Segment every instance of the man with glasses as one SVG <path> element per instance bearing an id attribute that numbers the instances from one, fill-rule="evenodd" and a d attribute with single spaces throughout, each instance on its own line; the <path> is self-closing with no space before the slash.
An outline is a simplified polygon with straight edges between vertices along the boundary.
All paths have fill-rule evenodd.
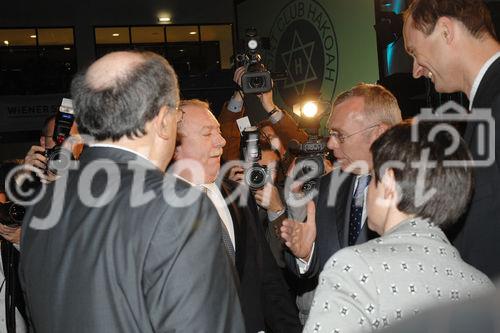
<path id="1" fill-rule="evenodd" d="M 313 200 L 315 205 L 309 204 L 307 210 L 312 211 L 316 208 L 316 223 L 309 221 L 302 223 L 291 220 L 285 220 L 281 229 L 281 236 L 292 254 L 286 256 L 288 266 L 302 278 L 300 294 L 305 295 L 298 302 L 302 321 L 307 318 L 313 291 L 318 283 L 318 277 L 326 261 L 341 248 L 365 242 L 376 235 L 369 232 L 365 222 L 366 212 L 364 201 L 372 167 L 370 146 L 385 130 L 402 121 L 400 109 L 394 96 L 382 86 L 362 83 L 339 95 L 333 105 L 332 111 L 327 125 L 330 132 L 328 148 L 332 150 L 336 159 L 334 170 L 320 179 L 317 195 Z"/>

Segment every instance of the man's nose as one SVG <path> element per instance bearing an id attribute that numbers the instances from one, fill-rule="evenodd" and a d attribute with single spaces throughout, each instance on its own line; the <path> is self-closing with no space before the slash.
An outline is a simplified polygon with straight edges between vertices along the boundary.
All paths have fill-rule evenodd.
<path id="1" fill-rule="evenodd" d="M 226 144 L 226 141 L 223 136 L 219 133 L 218 133 L 215 139 L 215 143 L 217 147 L 223 148 Z"/>

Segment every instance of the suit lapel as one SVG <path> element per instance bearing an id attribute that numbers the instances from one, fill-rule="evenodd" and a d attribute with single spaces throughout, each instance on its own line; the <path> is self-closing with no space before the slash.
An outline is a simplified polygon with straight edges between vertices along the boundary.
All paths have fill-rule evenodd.
<path id="1" fill-rule="evenodd" d="M 500 85 L 500 76 L 497 75 L 500 71 L 500 58 L 498 58 L 488 69 L 482 79 L 479 86 L 473 101 L 472 109 L 491 108 L 492 103 L 494 98 L 498 92 L 498 88 Z M 468 144 L 470 148 L 474 137 L 474 133 L 477 126 L 477 122 L 468 122 L 466 128 L 464 139 Z"/>

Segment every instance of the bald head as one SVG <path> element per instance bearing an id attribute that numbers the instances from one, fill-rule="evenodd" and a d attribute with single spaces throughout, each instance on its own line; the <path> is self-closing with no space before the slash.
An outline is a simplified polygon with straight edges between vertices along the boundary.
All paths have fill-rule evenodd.
<path id="1" fill-rule="evenodd" d="M 114 53 L 109 53 L 98 60 L 90 66 L 87 72 L 86 77 L 87 82 L 92 89 L 99 90 L 114 88 L 117 82 L 125 80 L 137 67 L 145 62 L 145 56 L 139 53 L 125 52 L 112 52 Z"/>
<path id="2" fill-rule="evenodd" d="M 160 109 L 164 107 L 175 112 L 179 102 L 179 92 L 176 74 L 166 59 L 157 54 L 150 52 L 124 51 L 110 53 L 104 56 L 91 65 L 87 71 L 76 76 L 72 83 L 71 89 L 77 122 L 80 133 L 91 135 L 98 141 L 109 140 L 116 141 L 125 136 L 129 138 L 140 137 L 146 134 L 145 125 L 159 114 Z"/>

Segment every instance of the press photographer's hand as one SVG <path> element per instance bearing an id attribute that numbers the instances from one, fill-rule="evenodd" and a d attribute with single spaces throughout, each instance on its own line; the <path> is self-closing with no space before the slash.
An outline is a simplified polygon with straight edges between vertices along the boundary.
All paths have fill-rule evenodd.
<path id="1" fill-rule="evenodd" d="M 236 165 L 238 166 L 235 166 L 230 169 L 227 177 L 231 180 L 239 183 L 243 183 L 244 179 L 244 169 L 242 166 Z"/>
<path id="2" fill-rule="evenodd" d="M 254 192 L 254 196 L 256 201 L 258 205 L 269 211 L 276 213 L 281 211 L 285 208 L 281 200 L 277 187 L 270 183 L 266 183 L 264 187 Z"/>
<path id="3" fill-rule="evenodd" d="M 18 245 L 20 244 L 21 232 L 21 227 L 9 227 L 2 224 L 0 224 L 0 236 L 1 236 L 6 240 L 14 244 Z"/>
<path id="4" fill-rule="evenodd" d="M 24 164 L 26 165 L 30 165 L 36 168 L 41 170 L 45 170 L 47 161 L 47 159 L 44 154 L 45 150 L 45 148 L 40 146 L 35 145 L 30 148 L 30 149 L 26 155 L 24 160 Z"/>
<path id="5" fill-rule="evenodd" d="M 241 89 L 241 79 L 243 75 L 245 72 L 245 67 L 241 66 L 236 69 L 233 77 L 233 81 L 237 84 L 240 89 L 236 90 L 233 95 L 233 99 L 235 99 L 239 101 L 242 101 L 244 95 L 242 90 Z"/>

